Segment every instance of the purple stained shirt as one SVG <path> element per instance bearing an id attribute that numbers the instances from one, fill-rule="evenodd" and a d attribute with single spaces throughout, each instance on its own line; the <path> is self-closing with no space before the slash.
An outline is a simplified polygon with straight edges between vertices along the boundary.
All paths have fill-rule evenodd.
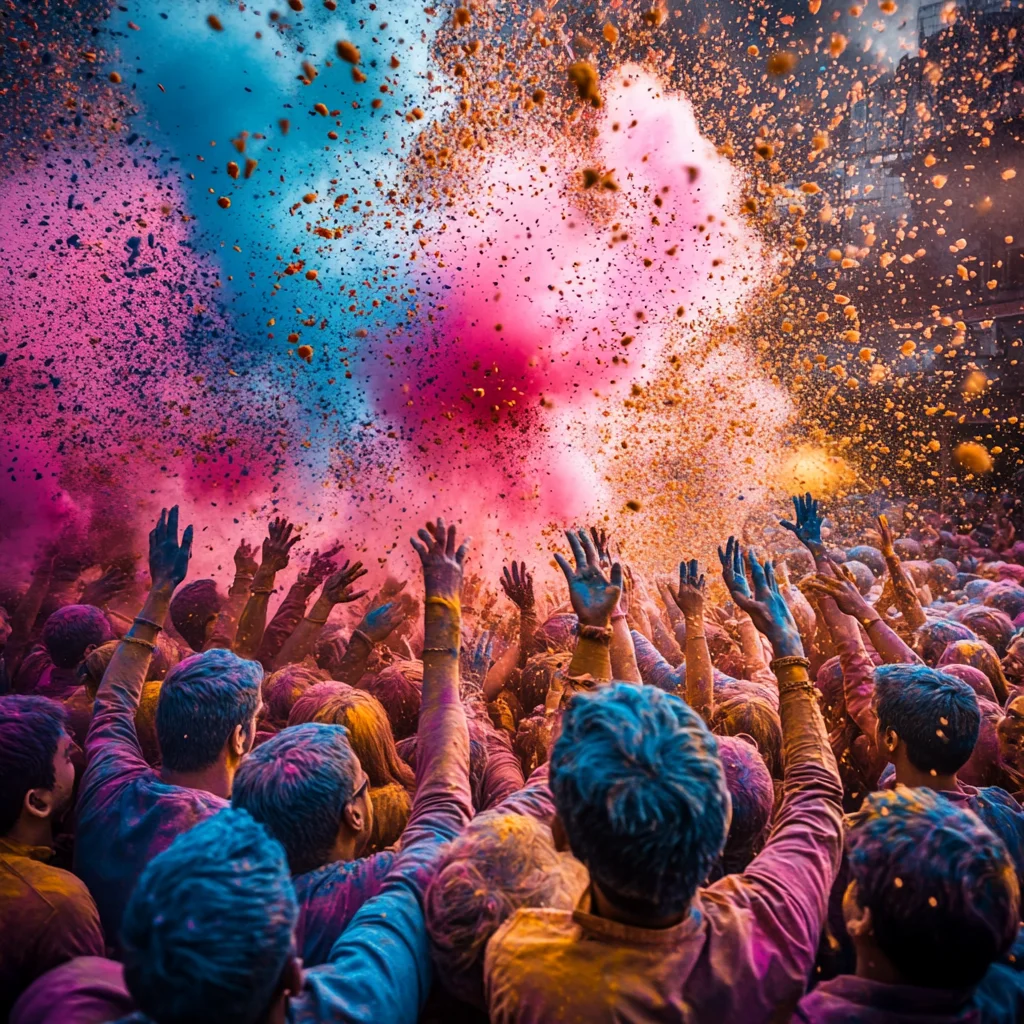
<path id="1" fill-rule="evenodd" d="M 75 873 L 86 883 L 96 902 L 108 947 L 118 950 L 120 923 L 129 897 L 144 867 L 179 835 L 229 804 L 226 800 L 205 791 L 165 784 L 144 758 L 135 730 L 134 718 L 140 695 L 118 681 L 105 678 L 99 690 L 86 742 L 87 763 L 76 806 Z"/>
<path id="2" fill-rule="evenodd" d="M 334 862 L 293 878 L 300 913 L 296 926 L 296 945 L 305 967 L 315 967 L 327 962 L 334 944 L 366 901 L 380 892 L 386 877 L 395 862 L 395 854 L 390 851 L 382 851 L 368 857 L 348 862 Z"/>

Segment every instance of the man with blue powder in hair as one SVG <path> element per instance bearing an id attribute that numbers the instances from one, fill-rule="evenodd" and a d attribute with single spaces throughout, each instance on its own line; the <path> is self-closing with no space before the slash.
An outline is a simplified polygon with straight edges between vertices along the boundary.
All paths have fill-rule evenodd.
<path id="1" fill-rule="evenodd" d="M 685 701 L 654 688 L 617 683 L 572 698 L 550 761 L 551 788 L 558 813 L 554 830 L 590 872 L 590 889 L 575 911 L 520 909 L 493 937 L 486 953 L 485 980 L 491 1017 L 494 1022 L 585 1022 L 690 1020 L 755 1022 L 788 1019 L 807 985 L 841 852 L 841 782 L 810 681 L 798 630 L 776 582 L 773 567 L 747 555 L 754 595 L 733 570 L 725 574 L 732 596 L 772 643 L 784 739 L 785 793 L 770 839 L 744 872 L 701 888 L 724 846 L 730 815 L 728 792 L 714 737 Z M 602 599 L 619 581 L 605 579 L 593 560 L 578 553 L 576 572 L 562 559 L 582 639 L 610 638 L 611 603 Z"/>
<path id="2" fill-rule="evenodd" d="M 871 794 L 851 821 L 846 844 L 851 879 L 843 900 L 844 920 L 856 952 L 856 972 L 823 982 L 801 1001 L 795 1018 L 808 1024 L 890 1024 L 976 1022 L 1010 1024 L 1024 1017 L 1024 984 L 1021 973 L 996 962 L 1008 952 L 1018 931 L 1019 891 L 1014 865 L 1003 844 L 970 810 L 929 789 L 899 787 L 894 791 Z"/>
<path id="3" fill-rule="evenodd" d="M 116 949 L 123 910 L 133 887 L 146 864 L 180 834 L 228 804 L 234 772 L 253 744 L 263 671 L 259 663 L 242 660 L 228 650 L 216 649 L 187 658 L 170 671 L 162 683 L 156 714 L 156 728 L 162 759 L 161 770 L 155 770 L 146 762 L 136 731 L 135 716 L 155 643 L 167 615 L 173 592 L 185 577 L 191 552 L 192 526 L 186 528 L 178 541 L 178 509 L 164 510 L 150 537 L 149 565 L 152 583 L 146 602 L 114 654 L 100 684 L 86 743 L 87 765 L 77 803 L 77 827 L 74 866 L 96 901 L 108 946 Z"/>
<path id="4" fill-rule="evenodd" d="M 469 740 L 465 712 L 459 696 L 460 595 L 466 544 L 456 547 L 455 529 L 438 520 L 412 542 L 422 561 L 425 585 L 424 671 L 416 766 L 416 792 L 401 848 L 379 894 L 366 901 L 333 946 L 327 964 L 303 972 L 294 941 L 298 907 L 286 849 L 242 808 L 226 808 L 178 837 L 145 867 L 125 910 L 121 935 L 126 988 L 138 1009 L 129 1020 L 159 1024 L 325 1024 L 338 1021 L 371 1024 L 416 1024 L 433 977 L 422 907 L 425 891 L 443 848 L 464 828 L 473 813 L 469 781 Z M 53 989 L 39 1019 L 59 1020 L 62 1007 L 80 993 L 84 981 L 76 977 L 73 989 Z M 362 827 L 364 794 L 348 793 L 346 845 Z"/>

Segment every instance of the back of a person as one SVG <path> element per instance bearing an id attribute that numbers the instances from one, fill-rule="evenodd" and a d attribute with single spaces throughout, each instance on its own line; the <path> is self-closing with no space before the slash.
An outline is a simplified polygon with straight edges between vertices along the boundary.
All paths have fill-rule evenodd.
<path id="1" fill-rule="evenodd" d="M 93 947 L 99 939 L 88 891 L 81 881 L 73 875 L 29 855 L 31 850 L 0 839 L 0 1020 L 5 1020 L 16 998 L 24 988 L 40 974 L 67 958 L 67 950 Z M 68 934 L 73 929 L 85 930 L 83 935 Z"/>
<path id="2" fill-rule="evenodd" d="M 850 975 L 840 976 L 820 985 L 802 1000 L 794 1020 L 803 1024 L 1013 1024 L 1024 1019 L 1024 977 L 1004 965 L 994 965 L 976 988 L 967 990 L 923 989 L 916 986 L 885 985 Z"/>
<path id="3" fill-rule="evenodd" d="M 108 944 L 116 946 L 123 912 L 135 883 L 145 866 L 159 853 L 166 849 L 175 837 L 227 805 L 227 801 L 208 792 L 163 783 L 154 771 L 148 769 L 128 778 L 113 779 L 87 802 L 80 799 L 77 819 L 74 870 L 94 895 Z M 87 769 L 86 784 L 90 781 Z"/>
<path id="4" fill-rule="evenodd" d="M 41 976 L 20 997 L 10 1017 L 10 1024 L 105 1024 L 122 1018 L 133 1012 L 135 1005 L 125 985 L 122 965 L 115 961 L 93 956 L 82 956 L 69 961 Z"/>
<path id="5" fill-rule="evenodd" d="M 554 910 L 519 910 L 495 936 L 488 948 L 485 976 L 492 982 L 487 997 L 494 1021 L 618 1022 L 699 1022 L 788 1019 L 802 987 L 788 962 L 773 954 L 779 940 L 771 915 L 759 916 L 758 896 L 732 874 L 698 893 L 688 918 L 674 927 L 658 930 L 630 927 L 578 910 L 574 913 Z M 564 979 L 565 1004 L 557 1007 L 551 1004 L 553 974 Z M 779 992 L 795 993 L 785 1004 L 777 1001 Z M 515 979 L 506 990 L 503 980 Z"/>

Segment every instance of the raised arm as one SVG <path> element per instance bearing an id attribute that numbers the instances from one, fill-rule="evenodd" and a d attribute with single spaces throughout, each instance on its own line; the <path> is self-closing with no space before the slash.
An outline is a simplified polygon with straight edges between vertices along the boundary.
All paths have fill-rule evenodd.
<path id="1" fill-rule="evenodd" d="M 600 568 L 598 552 L 590 536 L 583 529 L 576 532 L 570 530 L 565 533 L 576 562 L 574 569 L 559 552 L 554 555 L 568 582 L 571 604 L 579 623 L 579 638 L 567 672 L 570 677 L 588 676 L 597 681 L 610 681 L 612 677 L 610 650 L 612 635 L 611 618 L 619 599 L 622 586 L 622 568 L 617 562 L 611 568 L 610 577 L 606 577 Z"/>
<path id="2" fill-rule="evenodd" d="M 413 544 L 423 565 L 426 598 L 423 689 L 417 738 L 416 793 L 400 851 L 380 893 L 363 904 L 332 949 L 328 965 L 307 972 L 304 989 L 288 1003 L 288 1020 L 293 1024 L 326 1024 L 330 1021 L 400 1024 L 415 1024 L 431 987 L 432 971 L 422 907 L 423 896 L 442 849 L 469 821 L 473 812 L 469 782 L 469 740 L 464 710 L 459 695 L 459 650 L 461 635 L 460 594 L 467 542 L 456 548 L 455 530 L 440 520 L 421 531 Z"/>
<path id="3" fill-rule="evenodd" d="M 98 688 L 93 715 L 86 739 L 86 752 L 90 770 L 100 755 L 105 761 L 113 759 L 127 769 L 148 767 L 137 738 L 134 719 L 158 634 L 167 616 L 174 590 L 185 577 L 191 553 L 193 528 L 186 527 L 178 543 L 178 506 L 168 512 L 165 508 L 149 537 L 149 559 L 151 588 L 141 611 L 113 654 Z M 90 771 L 83 783 L 83 794 L 88 787 Z"/>
<path id="4" fill-rule="evenodd" d="M 365 674 L 370 656 L 376 645 L 381 643 L 407 619 L 416 605 L 415 599 L 402 592 L 387 603 L 368 610 L 350 636 L 345 652 L 340 660 L 335 674 L 339 680 L 356 686 Z"/>
<path id="5" fill-rule="evenodd" d="M 276 574 L 288 566 L 291 548 L 300 540 L 300 535 L 294 533 L 294 526 L 279 516 L 269 524 L 267 537 L 263 541 L 261 562 L 255 572 L 248 598 L 240 618 L 234 645 L 235 654 L 247 659 L 254 659 L 263 639 L 270 596 L 274 589 Z"/>
<path id="6" fill-rule="evenodd" d="M 339 570 L 327 579 L 316 602 L 285 642 L 274 662 L 274 667 L 279 668 L 287 664 L 302 661 L 313 649 L 335 604 L 352 602 L 365 595 L 367 591 L 352 591 L 352 584 L 367 573 L 360 561 L 350 565 L 347 560 Z M 368 650 L 372 648 L 372 644 L 368 644 Z"/>
<path id="7" fill-rule="evenodd" d="M 713 887 L 746 889 L 755 921 L 770 944 L 776 947 L 789 976 L 806 977 L 813 965 L 831 888 L 838 869 L 842 846 L 842 785 L 812 685 L 797 626 L 780 591 L 770 562 L 760 564 L 752 552 L 747 560 L 755 595 L 751 598 L 736 590 L 732 597 L 769 639 L 775 655 L 771 666 L 778 680 L 784 751 L 784 797 L 766 846 L 741 876 L 728 876 Z"/>
<path id="8" fill-rule="evenodd" d="M 240 617 L 248 599 L 255 572 L 254 548 L 243 540 L 234 553 L 235 575 L 227 596 L 219 612 L 212 632 L 203 649 L 231 649 L 236 637 Z"/>
<path id="9" fill-rule="evenodd" d="M 886 563 L 893 589 L 895 603 L 901 614 L 908 629 L 915 629 L 925 624 L 927 620 L 915 587 L 905 571 L 895 550 L 893 534 L 885 514 L 878 516 L 878 523 L 881 540 L 880 548 Z"/>
<path id="10" fill-rule="evenodd" d="M 524 668 L 532 652 L 533 637 L 538 624 L 532 574 L 528 571 L 524 562 L 517 563 L 513 561 L 510 569 L 504 566 L 500 583 L 505 595 L 519 608 L 519 627 L 518 664 L 520 668 Z"/>
<path id="11" fill-rule="evenodd" d="M 50 587 L 56 550 L 51 547 L 44 552 L 37 563 L 28 589 L 18 604 L 11 621 L 11 632 L 2 654 L 8 679 L 14 682 L 29 642 L 33 627 Z"/>
<path id="12" fill-rule="evenodd" d="M 705 577 L 700 573 L 697 560 L 682 561 L 679 566 L 679 590 L 670 590 L 673 600 L 682 613 L 686 629 L 686 701 L 706 721 L 710 721 L 714 705 L 712 664 L 704 627 Z"/>
<path id="13" fill-rule="evenodd" d="M 820 514 L 818 501 L 808 492 L 802 497 L 798 495 L 793 497 L 796 522 L 781 520 L 780 525 L 794 534 L 809 551 L 820 571 L 828 571 L 822 567 L 828 564 L 827 553 L 821 537 L 823 518 Z"/>

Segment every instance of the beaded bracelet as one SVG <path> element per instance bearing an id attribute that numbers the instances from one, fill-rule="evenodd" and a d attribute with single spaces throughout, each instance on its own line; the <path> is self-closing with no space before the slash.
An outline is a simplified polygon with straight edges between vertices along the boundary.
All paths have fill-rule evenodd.
<path id="1" fill-rule="evenodd" d="M 770 664 L 770 668 L 773 673 L 777 673 L 778 670 L 790 667 L 801 667 L 808 670 L 810 666 L 810 661 L 806 658 L 802 656 L 786 656 L 772 660 Z"/>
<path id="2" fill-rule="evenodd" d="M 598 642 L 604 644 L 610 644 L 612 637 L 612 628 L 585 624 L 580 624 L 578 628 L 578 634 L 580 638 Z"/>
<path id="3" fill-rule="evenodd" d="M 129 635 L 125 635 L 122 639 L 123 642 L 133 643 L 147 648 L 151 651 L 155 651 L 156 644 L 139 637 Z"/>

